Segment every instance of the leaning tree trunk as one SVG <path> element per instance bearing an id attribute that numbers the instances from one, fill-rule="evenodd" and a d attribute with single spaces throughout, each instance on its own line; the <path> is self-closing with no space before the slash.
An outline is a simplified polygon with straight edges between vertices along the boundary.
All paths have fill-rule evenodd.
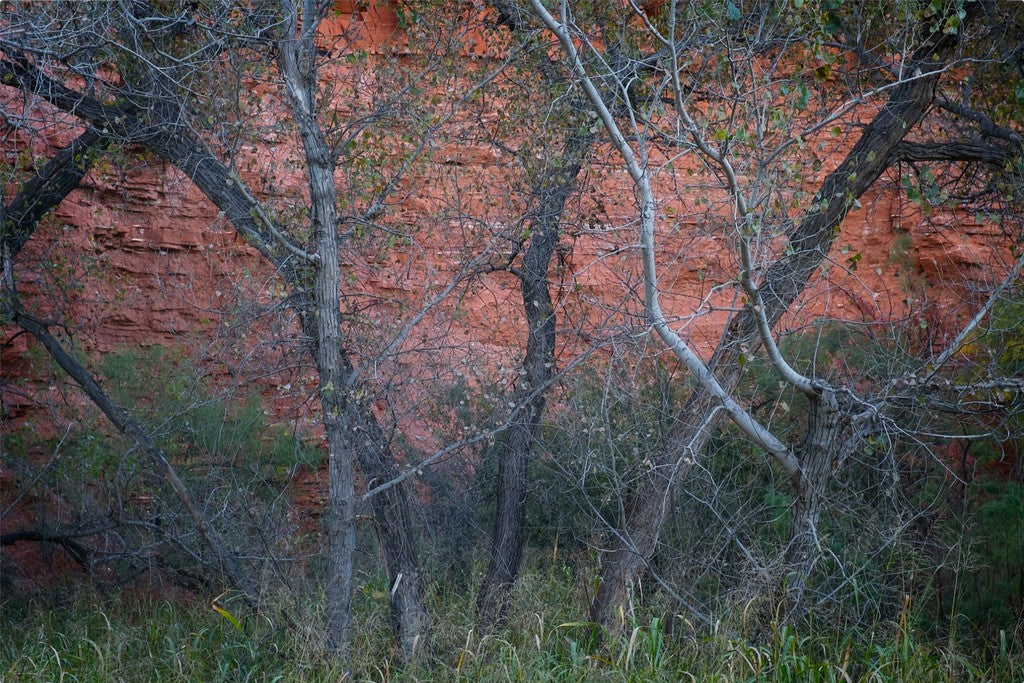
<path id="1" fill-rule="evenodd" d="M 199 533 L 216 558 L 222 570 L 236 589 L 240 591 L 248 606 L 254 610 L 258 609 L 258 592 L 250 577 L 239 566 L 236 556 L 225 544 L 216 530 L 200 511 L 187 488 L 162 450 L 151 438 L 147 432 L 120 407 L 113 403 L 92 376 L 78 361 L 49 331 L 46 325 L 16 308 L 8 312 L 15 323 L 42 343 L 56 363 L 72 378 L 118 430 L 137 444 L 141 450 L 149 456 L 163 479 L 170 487 L 188 514 Z"/>
<path id="2" fill-rule="evenodd" d="M 23 184 L 17 194 L 7 206 L 0 207 L 0 242 L 5 250 L 4 257 L 12 262 L 29 239 L 44 216 L 62 202 L 67 195 L 77 187 L 92 165 L 97 155 L 110 144 L 110 139 L 102 136 L 96 129 L 89 127 L 82 134 L 61 150 L 52 158 L 31 178 Z"/>
<path id="3" fill-rule="evenodd" d="M 954 34 L 926 34 L 909 62 L 907 73 L 920 73 L 893 88 L 887 101 L 838 168 L 825 178 L 813 208 L 788 236 L 789 248 L 767 269 L 760 289 L 768 323 L 773 327 L 808 284 L 811 277 L 828 254 L 838 234 L 838 228 L 854 203 L 887 169 L 902 139 L 917 125 L 931 106 L 939 79 L 964 31 Z M 602 579 L 592 607 L 592 620 L 609 631 L 621 628 L 617 615 L 625 613 L 633 586 L 653 556 L 675 487 L 699 456 L 722 416 L 708 416 L 717 403 L 699 386 L 684 407 L 677 431 L 669 437 L 668 446 L 657 458 L 653 472 L 638 479 L 602 570 Z M 749 354 L 761 345 L 754 316 L 749 309 L 735 314 L 709 365 L 726 391 L 732 393 L 738 383 L 741 353 Z"/>
<path id="4" fill-rule="evenodd" d="M 251 579 L 238 564 L 237 558 L 199 509 L 191 494 L 162 450 L 139 423 L 132 419 L 126 411 L 114 403 L 87 369 L 50 332 L 46 324 L 26 314 L 21 310 L 13 277 L 13 264 L 15 258 L 33 234 L 41 218 L 58 205 L 77 187 L 91 166 L 97 153 L 108 146 L 110 141 L 92 128 L 88 129 L 51 159 L 21 187 L 15 198 L 7 206 L 0 206 L 0 249 L 2 253 L 3 280 L 9 279 L 5 313 L 20 327 L 41 342 L 55 362 L 72 378 L 118 430 L 137 444 L 151 459 L 164 481 L 169 485 L 233 586 L 241 592 L 248 606 L 258 610 L 258 591 Z"/>
<path id="5" fill-rule="evenodd" d="M 556 322 L 548 281 L 551 260 L 560 235 L 560 223 L 568 196 L 573 190 L 584 159 L 595 140 L 595 134 L 578 135 L 571 132 L 554 166 L 548 164 L 531 190 L 538 204 L 536 216 L 530 223 L 531 239 L 518 274 L 528 330 L 526 350 L 522 366 L 522 382 L 514 398 L 516 417 L 510 428 L 498 462 L 497 509 L 492 533 L 491 558 L 477 598 L 477 627 L 484 633 L 493 631 L 503 622 L 509 598 L 520 568 L 523 554 L 528 470 L 539 435 L 548 386 L 554 374 Z M 579 126 L 570 125 L 570 131 Z"/>
<path id="6" fill-rule="evenodd" d="M 291 290 L 289 301 L 298 315 L 318 372 L 329 461 L 330 502 L 328 513 L 330 543 L 340 551 L 332 558 L 341 564 L 329 568 L 328 612 L 329 648 L 339 651 L 350 641 L 352 563 L 340 559 L 353 556 L 355 545 L 354 521 L 353 454 L 348 447 L 350 427 L 345 418 L 347 396 L 337 388 L 346 386 L 345 362 L 340 354 L 336 211 L 331 158 L 316 123 L 315 112 L 303 108 L 314 104 L 315 74 L 301 74 L 296 63 L 289 69 L 291 84 L 307 90 L 294 112 L 307 148 L 317 261 L 316 265 L 273 224 L 236 173 L 214 156 L 207 145 L 182 123 L 186 118 L 178 105 L 155 98 L 151 106 L 140 110 L 130 101 L 117 105 L 105 103 L 57 82 L 25 60 L 0 59 L 0 79 L 34 94 L 115 138 L 139 144 L 180 169 L 226 215 L 237 232 L 277 269 Z M 381 532 L 411 537 L 410 528 L 391 529 L 389 519 L 377 519 Z M 297 50 L 293 43 L 283 41 L 280 55 Z M 368 471 L 369 478 L 391 479 L 386 475 Z M 362 413 L 365 423 L 375 424 L 372 414 Z M 407 630 L 414 633 L 423 627 L 418 625 Z"/>
<path id="7" fill-rule="evenodd" d="M 627 495 L 622 526 L 615 538 L 612 550 L 602 559 L 602 578 L 591 608 L 591 620 L 610 632 L 621 631 L 629 617 L 634 588 L 645 567 L 656 551 L 660 534 L 672 506 L 675 486 L 690 469 L 725 416 L 724 412 L 716 412 L 717 402 L 709 393 L 696 389 L 680 411 L 677 425 L 670 434 L 659 461 L 642 475 Z M 729 374 L 717 373 L 721 386 L 730 393 L 734 390 L 739 377 L 738 366 L 728 365 Z"/>

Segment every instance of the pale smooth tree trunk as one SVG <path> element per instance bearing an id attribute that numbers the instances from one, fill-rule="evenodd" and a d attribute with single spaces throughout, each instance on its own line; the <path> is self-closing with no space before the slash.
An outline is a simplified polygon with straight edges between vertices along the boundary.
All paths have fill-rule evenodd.
<path id="1" fill-rule="evenodd" d="M 854 198 L 859 198 L 887 167 L 889 157 L 903 137 L 917 124 L 931 105 L 939 73 L 905 82 L 893 89 L 889 102 L 866 128 L 864 134 L 838 169 L 827 177 L 817 196 L 831 199 L 825 207 L 808 215 L 788 238 L 793 251 L 770 265 L 761 289 L 769 322 L 774 326 L 807 285 L 816 270 L 828 254 Z M 704 447 L 724 416 L 702 419 L 716 402 L 699 386 L 681 412 L 678 432 L 670 437 L 667 447 L 654 464 L 659 474 L 639 478 L 622 522 L 613 539 L 613 546 L 604 563 L 601 583 L 592 608 L 592 619 L 610 631 L 621 627 L 617 617 L 625 608 L 633 586 L 654 554 L 675 487 L 702 454 Z M 732 393 L 739 378 L 741 347 L 752 354 L 760 345 L 753 314 L 745 310 L 735 315 L 710 364 L 725 389 Z M 932 71 L 939 71 L 952 50 L 953 40 L 944 40 L 919 55 L 915 63 L 925 63 Z"/>

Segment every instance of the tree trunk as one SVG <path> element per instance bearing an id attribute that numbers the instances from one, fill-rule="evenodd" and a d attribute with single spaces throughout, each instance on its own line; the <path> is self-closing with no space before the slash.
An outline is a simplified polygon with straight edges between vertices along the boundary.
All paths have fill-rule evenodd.
<path id="1" fill-rule="evenodd" d="M 337 193 L 334 178 L 335 162 L 317 118 L 316 58 L 313 34 L 318 16 L 303 16 L 300 41 L 291 38 L 301 28 L 295 13 L 286 21 L 285 37 L 280 43 L 279 63 L 305 152 L 310 191 L 312 225 L 316 238 L 316 264 L 312 308 L 303 315 L 303 328 L 311 342 L 319 375 L 322 416 L 329 448 L 329 483 L 327 607 L 327 650 L 347 657 L 352 643 L 351 616 L 355 544 L 355 519 L 354 458 L 358 458 L 369 481 L 388 481 L 397 474 L 384 435 L 372 413 L 357 399 L 351 381 L 354 368 L 340 340 L 340 271 L 338 259 L 338 230 Z M 412 533 L 407 490 L 403 484 L 375 497 L 373 505 L 391 582 L 390 598 L 393 622 L 403 654 L 411 657 L 427 626 L 422 579 Z"/>
<path id="2" fill-rule="evenodd" d="M 341 349 L 340 330 L 340 271 L 337 249 L 337 219 L 332 165 L 322 135 L 311 133 L 300 124 L 307 158 L 312 204 L 312 220 L 316 237 L 316 253 L 319 259 L 315 273 L 312 311 L 307 313 L 305 326 L 312 332 L 313 352 L 318 374 L 322 417 L 328 448 L 328 554 L 326 588 L 326 644 L 328 651 L 347 657 L 351 646 L 351 608 L 356 540 L 354 470 L 350 439 L 351 425 L 348 420 L 346 382 Z"/>
<path id="3" fill-rule="evenodd" d="M 837 229 L 856 200 L 876 181 L 888 166 L 903 137 L 918 124 L 930 107 L 939 78 L 964 30 L 956 34 L 927 34 L 909 61 L 906 73 L 924 73 L 892 88 L 890 98 L 837 169 L 826 177 L 816 197 L 814 207 L 787 237 L 789 246 L 767 270 L 760 289 L 767 319 L 774 326 L 807 285 L 839 234 Z M 638 479 L 637 488 L 628 495 L 629 502 L 604 567 L 598 592 L 592 607 L 592 620 L 611 632 L 621 627 L 616 617 L 625 610 L 632 586 L 652 557 L 677 484 L 699 456 L 721 417 L 706 418 L 716 402 L 699 386 L 684 407 L 679 427 L 655 463 L 654 472 Z M 741 355 L 748 355 L 761 346 L 754 315 L 751 310 L 742 310 L 733 317 L 709 364 L 723 388 L 732 393 L 739 379 Z"/>
<path id="4" fill-rule="evenodd" d="M 421 571 L 410 511 L 408 483 L 402 482 L 372 497 L 373 512 L 390 582 L 389 593 L 392 627 L 396 635 L 401 653 L 408 660 L 415 655 L 427 633 L 429 618 L 425 603 L 426 590 Z M 368 408 L 350 399 L 349 420 L 354 432 L 351 437 L 352 447 L 355 451 L 368 488 L 396 479 L 399 473 L 384 433 L 376 419 Z"/>
<path id="5" fill-rule="evenodd" d="M 795 494 L 790 541 L 785 556 L 788 614 L 790 619 L 794 619 L 806 612 L 805 593 L 810 575 L 820 555 L 817 526 L 824 503 L 826 488 L 831 477 L 833 465 L 836 461 L 837 443 L 842 417 L 835 391 L 829 388 L 809 400 L 807 433 L 800 450 L 802 475 L 795 484 Z"/>
<path id="6" fill-rule="evenodd" d="M 700 456 L 708 440 L 725 417 L 725 412 L 716 412 L 717 402 L 707 392 L 695 390 L 681 410 L 678 425 L 672 432 L 657 464 L 639 477 L 633 489 L 629 492 L 622 525 L 614 539 L 612 549 L 602 560 L 602 578 L 591 609 L 591 620 L 612 633 L 624 628 L 623 618 L 628 621 L 632 595 L 637 581 L 656 550 L 661 531 L 671 511 L 677 483 L 683 479 Z M 719 382 L 726 391 L 733 392 L 739 377 L 738 368 L 730 367 L 731 373 L 718 373 Z"/>
<path id="7" fill-rule="evenodd" d="M 526 406 L 509 431 L 498 465 L 497 511 L 492 533 L 491 556 L 477 599 L 477 625 L 481 633 L 492 633 L 502 624 L 514 584 L 521 564 L 524 542 L 526 491 L 529 461 L 533 458 L 533 446 L 538 436 L 545 399 L 542 393 L 526 401 Z M 522 392 L 516 398 L 521 400 Z"/>
<path id="8" fill-rule="evenodd" d="M 17 325 L 41 342 L 54 360 L 79 386 L 120 432 L 134 441 L 151 459 L 186 511 L 232 585 L 241 592 L 248 606 L 254 610 L 258 608 L 258 592 L 251 580 L 238 565 L 236 558 L 204 516 L 165 455 L 142 427 L 110 399 L 86 368 L 52 335 L 45 324 L 24 313 L 18 304 L 16 286 L 13 280 L 13 261 L 33 233 L 42 217 L 62 202 L 65 197 L 76 188 L 91 166 L 96 153 L 108 145 L 110 140 L 100 136 L 92 127 L 88 129 L 46 163 L 21 189 L 16 197 L 0 211 L 0 248 L 2 252 L 3 279 L 11 279 L 7 283 L 9 300 L 5 311 Z"/>
<path id="9" fill-rule="evenodd" d="M 518 273 L 528 330 L 525 355 L 522 366 L 522 382 L 514 398 L 517 416 L 509 431 L 498 462 L 497 509 L 492 533 L 491 556 L 477 599 L 477 627 L 483 633 L 492 632 L 502 624 L 523 556 L 528 470 L 539 435 L 548 386 L 554 373 L 556 329 L 556 321 L 548 285 L 548 276 L 551 260 L 560 235 L 560 223 L 568 197 L 574 188 L 583 162 L 595 139 L 593 133 L 579 136 L 574 133 L 567 136 L 562 153 L 557 157 L 555 165 L 548 165 L 532 188 L 532 195 L 538 202 L 536 217 L 528 223 L 532 237 Z M 577 127 L 573 122 L 568 128 L 573 131 Z"/>
<path id="10" fill-rule="evenodd" d="M 32 234 L 43 216 L 62 202 L 65 197 L 77 187 L 91 166 L 96 155 L 109 145 L 109 139 L 103 137 L 94 129 L 90 127 L 85 132 L 56 154 L 30 179 L 21 187 L 17 195 L 7 206 L 0 208 L 0 240 L 6 250 L 6 258 L 13 261 Z"/>
<path id="11" fill-rule="evenodd" d="M 328 511 L 327 520 L 328 552 L 326 586 L 326 649 L 347 659 L 351 646 L 351 608 L 356 540 L 354 470 L 350 436 L 354 425 L 350 424 L 348 409 L 349 399 L 340 336 L 340 270 L 338 258 L 337 197 L 334 173 L 335 163 L 317 119 L 316 67 L 312 35 L 318 17 L 302 15 L 301 38 L 296 35 L 300 30 L 298 10 L 292 7 L 292 13 L 286 17 L 279 46 L 279 66 L 288 93 L 293 116 L 297 124 L 305 156 L 310 196 L 310 217 L 314 235 L 316 256 L 311 308 L 303 307 L 302 320 L 317 368 L 322 419 L 328 446 Z"/>

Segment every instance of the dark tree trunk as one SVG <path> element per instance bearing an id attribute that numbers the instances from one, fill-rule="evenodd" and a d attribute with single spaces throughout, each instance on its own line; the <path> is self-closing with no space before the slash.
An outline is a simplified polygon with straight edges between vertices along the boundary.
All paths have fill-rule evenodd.
<path id="1" fill-rule="evenodd" d="M 71 377 L 120 432 L 134 441 L 151 459 L 159 472 L 187 512 L 231 584 L 241 592 L 250 608 L 258 608 L 258 592 L 251 580 L 241 569 L 234 554 L 225 545 L 217 532 L 204 517 L 184 484 L 165 455 L 143 428 L 109 398 L 89 372 L 78 361 L 50 332 L 46 324 L 26 314 L 21 310 L 13 277 L 13 260 L 31 236 L 43 216 L 62 202 L 78 185 L 91 166 L 96 152 L 107 146 L 108 140 L 90 128 L 50 160 L 24 185 L 18 195 L 0 211 L 0 247 L 2 254 L 3 279 L 8 290 L 4 313 L 17 325 L 41 342 L 55 362 Z"/>
<path id="2" fill-rule="evenodd" d="M 601 583 L 591 608 L 591 620 L 610 632 L 618 631 L 625 626 L 621 619 L 629 619 L 633 593 L 638 579 L 657 549 L 660 533 L 671 511 L 675 487 L 699 458 L 707 442 L 726 415 L 721 411 L 716 412 L 717 402 L 709 393 L 697 390 L 684 404 L 678 417 L 680 421 L 669 436 L 662 459 L 642 475 L 629 492 L 622 524 L 613 542 L 613 549 L 603 558 Z M 718 372 L 719 383 L 729 393 L 735 388 L 739 375 L 738 369 L 727 374 Z"/>
<path id="3" fill-rule="evenodd" d="M 10 204 L 0 209 L 0 238 L 6 251 L 6 258 L 14 260 L 32 234 L 43 216 L 62 202 L 65 197 L 77 187 L 91 166 L 95 156 L 109 144 L 109 139 L 102 137 L 94 128 L 87 128 L 85 132 L 51 158 L 32 178 L 27 181 Z"/>
<path id="4" fill-rule="evenodd" d="M 769 324 L 774 326 L 803 290 L 829 252 L 837 236 L 838 228 L 854 203 L 886 170 L 905 135 L 919 123 L 931 105 L 940 75 L 964 31 L 955 35 L 930 33 L 922 38 L 923 45 L 911 57 L 907 74 L 918 70 L 926 74 L 903 82 L 892 89 L 889 100 L 868 126 L 840 166 L 826 177 L 815 199 L 814 207 L 788 236 L 789 249 L 767 269 L 760 290 Z M 625 609 L 632 587 L 654 553 L 674 494 L 673 489 L 702 451 L 721 418 L 720 414 L 707 419 L 716 402 L 698 387 L 684 407 L 678 427 L 655 464 L 654 471 L 638 479 L 635 489 L 629 493 L 625 514 L 603 566 L 601 583 L 592 608 L 592 620 L 609 631 L 622 627 L 616 620 Z M 709 365 L 726 391 L 732 393 L 738 383 L 741 354 L 754 352 L 760 345 L 754 314 L 748 309 L 735 314 Z"/>
<path id="5" fill-rule="evenodd" d="M 578 174 L 595 138 L 591 133 L 582 137 L 571 133 L 566 139 L 562 154 L 542 172 L 531 191 L 537 202 L 536 216 L 529 222 L 530 242 L 518 273 L 528 330 L 521 382 L 514 399 L 516 414 L 498 461 L 497 507 L 492 536 L 490 561 L 477 598 L 477 626 L 484 634 L 495 630 L 503 621 L 509 598 L 519 571 L 523 555 L 528 471 L 539 435 L 548 386 L 554 373 L 556 329 L 556 321 L 548 284 L 548 275 L 553 254 L 560 237 L 560 223 L 568 197 L 575 187 Z"/>
<path id="6" fill-rule="evenodd" d="M 426 636 L 429 620 L 425 602 L 426 592 L 417 550 L 410 508 L 408 483 L 404 481 L 372 497 L 372 508 L 390 582 L 389 595 L 392 624 L 404 657 L 411 658 L 420 649 L 422 641 Z M 351 400 L 349 408 L 349 422 L 354 432 L 351 437 L 352 446 L 355 451 L 368 488 L 396 479 L 399 472 L 385 435 L 378 422 L 367 407 Z"/>
<path id="7" fill-rule="evenodd" d="M 342 651 L 351 640 L 350 624 L 352 576 L 351 562 L 340 560 L 355 553 L 353 459 L 358 457 L 368 479 L 389 480 L 395 466 L 383 441 L 366 454 L 351 445 L 353 430 L 360 428 L 382 434 L 372 413 L 349 406 L 351 368 L 341 347 L 339 285 L 337 258 L 337 218 L 333 177 L 333 163 L 321 132 L 317 132 L 314 110 L 302 107 L 315 104 L 311 96 L 301 96 L 296 118 L 307 154 L 315 244 L 315 263 L 301 256 L 301 249 L 268 222 L 261 208 L 241 180 L 181 123 L 186 118 L 168 100 L 157 98 L 144 116 L 136 107 L 108 105 L 57 82 L 34 67 L 29 60 L 0 59 L 0 79 L 39 96 L 119 140 L 140 144 L 183 171 L 231 222 L 240 235 L 276 267 L 291 290 L 290 302 L 297 312 L 317 368 L 329 458 L 330 507 L 327 515 L 332 558 L 329 562 L 328 594 L 329 648 Z M 420 574 L 412 539 L 406 493 L 396 491 L 387 509 L 405 508 L 399 513 L 379 514 L 385 505 L 374 505 L 381 537 L 395 537 L 384 545 L 404 549 L 404 559 L 388 569 L 394 587 L 399 572 L 405 577 Z M 402 579 L 395 594 L 405 604 L 422 603 L 418 610 L 405 607 L 397 621 L 407 624 L 400 639 L 407 643 L 423 632 L 426 622 L 421 590 L 402 593 L 417 583 Z M 315 89 L 315 76 L 296 61 L 290 75 L 294 84 L 310 93 Z"/>
<path id="8" fill-rule="evenodd" d="M 524 541 L 525 511 L 528 468 L 539 433 L 545 398 L 544 387 L 550 379 L 554 360 L 555 318 L 547 282 L 547 268 L 557 240 L 560 211 L 554 215 L 542 217 L 535 226 L 520 278 L 525 312 L 528 323 L 527 349 L 523 364 L 523 379 L 514 399 L 518 412 L 499 456 L 496 516 L 492 532 L 491 557 L 477 600 L 477 623 L 484 632 L 490 632 L 500 623 L 521 563 Z"/>

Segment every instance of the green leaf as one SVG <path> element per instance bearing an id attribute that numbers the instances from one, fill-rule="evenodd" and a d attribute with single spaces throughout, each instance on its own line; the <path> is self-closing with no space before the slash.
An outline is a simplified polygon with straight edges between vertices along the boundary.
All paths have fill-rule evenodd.
<path id="1" fill-rule="evenodd" d="M 729 19 L 735 21 L 741 18 L 741 13 L 738 7 L 734 3 L 730 2 L 727 5 L 727 11 Z"/>
<path id="2" fill-rule="evenodd" d="M 797 109 L 802 111 L 806 109 L 809 103 L 810 93 L 809 89 L 804 84 L 798 84 L 798 97 L 795 105 Z"/>

